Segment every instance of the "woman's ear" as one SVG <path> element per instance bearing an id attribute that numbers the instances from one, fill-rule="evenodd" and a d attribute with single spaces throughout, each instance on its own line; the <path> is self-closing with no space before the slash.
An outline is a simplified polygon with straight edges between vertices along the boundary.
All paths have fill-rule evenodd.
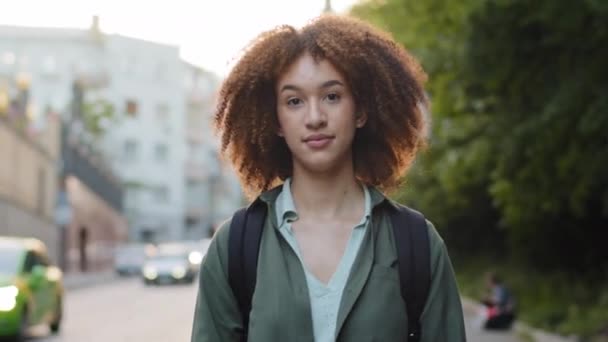
<path id="1" fill-rule="evenodd" d="M 358 128 L 362 128 L 365 124 L 367 120 L 367 116 L 366 114 L 362 112 L 358 112 L 356 115 L 356 127 Z"/>

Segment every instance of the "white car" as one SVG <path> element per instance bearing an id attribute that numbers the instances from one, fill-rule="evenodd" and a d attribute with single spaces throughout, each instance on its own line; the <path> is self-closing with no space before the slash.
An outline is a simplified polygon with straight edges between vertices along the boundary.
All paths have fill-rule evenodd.
<path id="1" fill-rule="evenodd" d="M 145 285 L 158 284 L 194 283 L 198 270 L 198 266 L 189 261 L 190 252 L 168 253 L 160 252 L 146 259 L 142 269 L 142 274 Z"/>

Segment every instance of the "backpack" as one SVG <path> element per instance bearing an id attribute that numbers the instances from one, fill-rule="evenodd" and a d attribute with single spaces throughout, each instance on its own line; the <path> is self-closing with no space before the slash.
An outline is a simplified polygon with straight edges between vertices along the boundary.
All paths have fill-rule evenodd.
<path id="1" fill-rule="evenodd" d="M 392 224 L 398 259 L 398 268 L 402 298 L 405 300 L 408 319 L 408 342 L 419 342 L 421 337 L 421 330 L 420 317 L 427 299 L 431 281 L 430 270 L 430 249 L 427 224 L 423 214 L 404 206 L 396 204 L 390 205 L 386 199 L 383 205 L 388 211 Z M 263 227 L 267 212 L 267 205 L 258 198 L 248 207 L 238 210 L 233 216 L 230 227 L 229 240 L 228 280 L 241 312 L 244 329 L 243 341 L 247 341 L 249 314 L 251 310 L 251 303 L 256 281 L 257 263 Z"/>

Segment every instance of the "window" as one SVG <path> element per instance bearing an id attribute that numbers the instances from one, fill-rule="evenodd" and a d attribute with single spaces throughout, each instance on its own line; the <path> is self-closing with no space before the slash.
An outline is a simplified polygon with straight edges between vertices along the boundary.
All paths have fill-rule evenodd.
<path id="1" fill-rule="evenodd" d="M 138 113 L 138 105 L 136 100 L 131 99 L 127 99 L 125 103 L 125 114 L 132 117 L 136 117 Z"/>
<path id="2" fill-rule="evenodd" d="M 155 152 L 155 159 L 160 162 L 165 162 L 168 158 L 168 148 L 167 144 L 162 143 L 158 143 L 155 147 L 154 154 Z"/>
<path id="3" fill-rule="evenodd" d="M 199 224 L 200 220 L 200 218 L 199 217 L 187 216 L 184 221 L 184 225 L 185 225 L 187 230 L 193 230 Z"/>
<path id="4" fill-rule="evenodd" d="M 29 60 L 28 56 L 21 56 L 19 59 L 19 68 L 23 70 L 25 70 L 28 68 L 29 64 Z"/>
<path id="5" fill-rule="evenodd" d="M 167 133 L 168 133 L 170 129 L 169 120 L 169 106 L 165 103 L 159 103 L 156 107 L 156 115 L 158 126 L 162 129 Z"/>
<path id="6" fill-rule="evenodd" d="M 124 144 L 124 158 L 127 159 L 137 159 L 138 153 L 139 153 L 138 149 L 139 149 L 137 142 L 133 140 L 126 140 Z"/>
<path id="7" fill-rule="evenodd" d="M 34 252 L 28 252 L 26 256 L 23 268 L 23 271 L 26 273 L 31 273 L 31 272 L 33 268 L 36 264 L 36 259 L 33 253 Z"/>
<path id="8" fill-rule="evenodd" d="M 153 189 L 153 197 L 156 202 L 166 203 L 169 199 L 169 195 L 168 190 L 166 186 L 159 186 Z"/>
<path id="9" fill-rule="evenodd" d="M 49 55 L 45 57 L 42 64 L 43 70 L 44 75 L 49 76 L 55 76 L 57 73 L 57 64 L 55 59 L 54 56 Z"/>
<path id="10" fill-rule="evenodd" d="M 194 87 L 194 77 L 190 74 L 187 73 L 185 77 L 183 82 L 184 86 L 186 89 L 190 89 Z"/>
<path id="11" fill-rule="evenodd" d="M 156 76 L 157 80 L 161 81 L 165 81 L 167 79 L 168 69 L 167 64 L 164 62 L 159 62 L 156 67 Z"/>
<path id="12" fill-rule="evenodd" d="M 136 59 L 133 57 L 124 57 L 121 61 L 121 68 L 124 74 L 134 74 L 137 70 L 136 71 L 137 67 Z"/>
<path id="13" fill-rule="evenodd" d="M 28 251 L 26 256 L 24 265 L 23 269 L 25 273 L 31 273 L 34 267 L 38 265 L 47 266 L 50 264 L 48 260 L 43 256 L 36 253 L 32 251 Z"/>
<path id="14" fill-rule="evenodd" d="M 155 242 L 156 238 L 156 233 L 154 230 L 150 229 L 143 229 L 143 230 L 139 232 L 140 237 L 141 241 L 149 243 L 151 243 Z"/>
<path id="15" fill-rule="evenodd" d="M 204 146 L 202 146 L 202 144 L 198 142 L 194 142 L 190 141 L 192 142 L 188 142 L 188 150 L 189 158 L 192 160 L 199 162 L 203 161 L 204 152 L 203 150 Z"/>
<path id="16" fill-rule="evenodd" d="M 156 110 L 157 118 L 159 122 L 163 122 L 167 120 L 168 119 L 169 109 L 168 105 L 165 103 L 159 103 L 158 105 L 157 103 Z"/>
<path id="17" fill-rule="evenodd" d="M 2 56 L 2 62 L 7 65 L 12 65 L 15 63 L 16 59 L 16 57 L 14 53 L 12 52 L 5 52 Z"/>
<path id="18" fill-rule="evenodd" d="M 136 185 L 132 184 L 130 184 L 126 186 L 125 197 L 125 207 L 130 209 L 131 208 L 136 208 L 139 201 L 141 186 Z"/>

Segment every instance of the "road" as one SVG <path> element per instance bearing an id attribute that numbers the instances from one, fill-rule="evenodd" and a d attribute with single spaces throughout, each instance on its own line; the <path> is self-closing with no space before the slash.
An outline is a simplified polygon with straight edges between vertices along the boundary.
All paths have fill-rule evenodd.
<path id="1" fill-rule="evenodd" d="M 44 337 L 32 339 L 31 342 L 145 342 L 170 342 L 189 341 L 190 337 L 196 291 L 196 285 L 184 285 L 152 287 L 147 287 L 136 279 L 130 280 L 119 280 L 113 283 L 75 290 L 66 294 L 65 303 L 65 314 L 61 333 L 57 336 L 50 337 L 45 328 L 33 332 Z"/>
<path id="2" fill-rule="evenodd" d="M 74 290 L 66 294 L 65 311 L 65 318 L 61 333 L 57 336 L 51 336 L 45 328 L 35 329 L 34 333 L 37 337 L 29 341 L 34 342 L 158 342 L 189 342 L 196 292 L 196 285 L 187 285 L 152 287 L 147 287 L 135 278 L 81 289 Z M 473 317 L 466 317 L 468 342 L 517 342 L 518 340 L 510 334 L 498 333 L 490 334 L 479 331 L 473 327 Z"/>

